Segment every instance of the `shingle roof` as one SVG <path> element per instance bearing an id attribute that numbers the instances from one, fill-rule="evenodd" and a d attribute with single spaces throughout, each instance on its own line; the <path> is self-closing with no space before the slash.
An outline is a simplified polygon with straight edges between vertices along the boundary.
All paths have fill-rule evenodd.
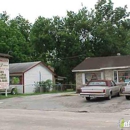
<path id="1" fill-rule="evenodd" d="M 79 70 L 83 70 L 98 69 L 104 68 L 115 67 L 127 67 L 129 66 L 130 68 L 130 55 L 126 55 L 128 56 L 113 56 L 103 57 L 99 57 L 87 58 L 73 69 L 72 71 L 74 72 L 75 70 L 75 72 Z"/>
<path id="2" fill-rule="evenodd" d="M 0 57 L 10 58 L 11 56 L 7 54 L 0 53 Z"/>
<path id="3" fill-rule="evenodd" d="M 29 62 L 19 63 L 15 63 L 9 64 L 9 73 L 12 74 L 17 74 L 15 73 L 19 74 L 17 73 L 23 73 L 29 70 L 39 64 L 41 64 L 45 67 L 55 76 L 56 76 L 56 75 L 52 69 L 53 68 L 48 67 L 45 63 L 40 61 L 35 61 L 37 62 Z"/>
<path id="4" fill-rule="evenodd" d="M 22 73 L 26 71 L 31 68 L 40 63 L 40 61 L 36 61 L 38 62 L 31 62 L 19 63 L 15 63 L 9 64 L 9 72 L 12 73 Z"/>

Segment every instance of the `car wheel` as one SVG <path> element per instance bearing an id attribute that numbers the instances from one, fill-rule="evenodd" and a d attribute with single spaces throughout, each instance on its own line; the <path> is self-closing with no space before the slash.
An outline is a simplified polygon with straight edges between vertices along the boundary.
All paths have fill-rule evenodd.
<path id="1" fill-rule="evenodd" d="M 16 89 L 12 89 L 11 94 L 14 95 L 16 94 Z"/>
<path id="2" fill-rule="evenodd" d="M 86 100 L 89 101 L 90 101 L 90 97 L 86 97 Z"/>
<path id="3" fill-rule="evenodd" d="M 108 97 L 108 100 L 111 100 L 112 96 L 112 93 L 110 93 Z"/>
<path id="4" fill-rule="evenodd" d="M 120 96 L 120 92 L 118 92 L 117 96 L 119 97 Z"/>
<path id="5" fill-rule="evenodd" d="M 120 90 L 117 95 L 118 96 L 120 96 L 121 92 L 121 90 Z"/>
<path id="6" fill-rule="evenodd" d="M 130 96 L 125 96 L 127 100 L 130 100 Z"/>

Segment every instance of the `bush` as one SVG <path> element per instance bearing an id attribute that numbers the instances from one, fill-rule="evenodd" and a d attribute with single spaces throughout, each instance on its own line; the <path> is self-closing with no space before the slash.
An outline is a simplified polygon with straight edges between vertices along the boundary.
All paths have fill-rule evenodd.
<path id="1" fill-rule="evenodd" d="M 35 87 L 36 85 L 35 89 L 35 93 L 42 92 L 49 92 L 52 86 L 52 81 L 48 79 L 48 80 L 35 83 Z"/>

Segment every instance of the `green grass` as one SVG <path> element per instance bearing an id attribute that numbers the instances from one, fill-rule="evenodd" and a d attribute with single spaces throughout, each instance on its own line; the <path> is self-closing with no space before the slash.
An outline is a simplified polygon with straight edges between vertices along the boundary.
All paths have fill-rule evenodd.
<path id="1" fill-rule="evenodd" d="M 18 95 L 14 95 L 8 94 L 7 98 L 4 94 L 1 94 L 0 96 L 0 100 L 3 99 L 11 98 L 16 97 L 18 97 Z"/>
<path id="2" fill-rule="evenodd" d="M 0 94 L 0 100 L 3 99 L 12 98 L 16 97 L 29 96 L 37 95 L 46 94 L 52 94 L 59 93 L 63 93 L 67 92 L 65 93 L 70 92 L 76 92 L 71 89 L 68 89 L 68 90 L 60 92 L 61 91 L 54 91 L 42 93 L 37 93 L 23 94 L 18 94 L 14 95 L 8 94 L 7 97 L 3 94 Z"/>

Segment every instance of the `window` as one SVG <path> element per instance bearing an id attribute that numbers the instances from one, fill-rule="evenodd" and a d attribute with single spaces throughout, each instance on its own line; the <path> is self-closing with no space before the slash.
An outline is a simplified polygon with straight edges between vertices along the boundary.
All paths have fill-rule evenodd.
<path id="1" fill-rule="evenodd" d="M 111 82 L 111 86 L 115 86 L 115 84 L 112 80 Z"/>
<path id="2" fill-rule="evenodd" d="M 114 82 L 118 82 L 117 78 L 118 76 L 117 75 L 117 71 L 114 71 Z"/>
<path id="3" fill-rule="evenodd" d="M 117 82 L 125 82 L 126 83 L 130 81 L 130 71 L 114 71 L 114 81 Z"/>
<path id="4" fill-rule="evenodd" d="M 106 86 L 106 82 L 104 81 L 91 81 L 87 84 L 91 86 L 93 85 L 96 86 L 94 85 L 99 86 Z"/>
<path id="5" fill-rule="evenodd" d="M 87 82 L 93 80 L 100 80 L 101 78 L 101 72 L 95 72 L 91 73 L 85 73 L 85 82 Z"/>
<path id="6" fill-rule="evenodd" d="M 13 84 L 18 85 L 22 84 L 22 76 L 11 76 L 10 79 L 10 84 L 15 85 Z"/>

